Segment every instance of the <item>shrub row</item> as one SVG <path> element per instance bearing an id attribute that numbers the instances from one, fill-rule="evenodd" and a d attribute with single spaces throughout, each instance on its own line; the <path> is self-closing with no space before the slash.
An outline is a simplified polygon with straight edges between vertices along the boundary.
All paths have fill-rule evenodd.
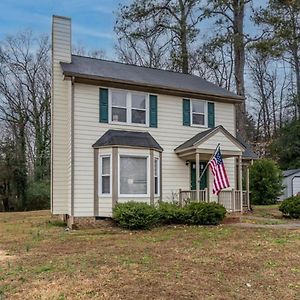
<path id="1" fill-rule="evenodd" d="M 284 200 L 279 207 L 279 209 L 283 214 L 284 216 L 294 218 L 300 218 L 300 196 L 293 196 Z"/>
<path id="2" fill-rule="evenodd" d="M 113 211 L 113 219 L 121 226 L 132 230 L 145 229 L 164 224 L 179 224 L 202 225 L 217 225 L 226 216 L 226 209 L 221 205 L 213 202 L 211 203 L 206 203 L 202 202 L 198 203 L 193 202 L 182 208 L 175 204 L 162 202 L 156 207 L 143 203 L 130 201 L 126 203 L 116 205 Z"/>

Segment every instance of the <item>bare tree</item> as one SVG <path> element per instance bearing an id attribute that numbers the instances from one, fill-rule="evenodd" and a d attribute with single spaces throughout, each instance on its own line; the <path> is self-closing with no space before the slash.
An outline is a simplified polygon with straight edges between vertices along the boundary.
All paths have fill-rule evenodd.
<path id="1" fill-rule="evenodd" d="M 122 6 L 118 15 L 116 23 L 115 30 L 119 38 L 122 43 L 118 45 L 119 52 L 128 54 L 128 47 L 132 48 L 128 57 L 135 58 L 137 62 L 142 62 L 146 61 L 140 56 L 146 53 L 148 57 L 148 65 L 152 65 L 153 58 L 158 58 L 161 52 L 168 50 L 168 59 L 170 63 L 168 68 L 188 74 L 191 70 L 189 65 L 190 61 L 190 54 L 192 50 L 192 44 L 194 43 L 199 32 L 198 25 L 201 19 L 201 11 L 200 4 L 201 0 L 162 0 L 158 1 L 150 0 L 134 0 L 132 4 Z M 158 60 L 154 60 L 156 64 Z"/>
<path id="2" fill-rule="evenodd" d="M 50 162 L 50 93 L 51 81 L 49 52 L 50 48 L 48 37 L 44 36 L 37 38 L 29 31 L 7 37 L 0 45 L 0 119 L 5 122 L 11 132 L 12 140 L 16 149 L 15 158 L 17 167 L 16 172 L 17 178 L 15 182 L 17 193 L 22 202 L 22 207 L 26 209 L 26 187 L 27 183 L 28 169 L 32 166 L 34 179 L 39 180 L 49 176 Z M 33 147 L 32 157 L 27 149 Z"/>

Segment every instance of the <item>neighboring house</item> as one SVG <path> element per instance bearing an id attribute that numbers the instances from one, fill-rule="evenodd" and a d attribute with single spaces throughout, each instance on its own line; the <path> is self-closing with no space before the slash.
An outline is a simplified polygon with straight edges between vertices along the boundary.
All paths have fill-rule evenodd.
<path id="1" fill-rule="evenodd" d="M 283 171 L 283 187 L 284 185 L 283 195 L 278 199 L 281 201 L 289 197 L 297 195 L 299 192 L 300 194 L 300 169 L 293 169 L 291 170 Z"/>
<path id="2" fill-rule="evenodd" d="M 70 223 L 79 222 L 84 219 L 93 222 L 96 217 L 110 217 L 115 204 L 131 200 L 155 203 L 159 200 L 172 201 L 196 200 L 201 201 L 219 201 L 230 211 L 240 211 L 249 206 L 249 189 L 242 192 L 242 162 L 248 164 L 253 158 L 246 150 L 247 146 L 240 140 L 236 138 L 236 112 L 235 105 L 241 103 L 244 99 L 197 76 L 84 57 L 71 54 L 71 19 L 53 16 L 52 47 L 53 72 L 52 95 L 52 183 L 51 208 L 53 213 L 65 215 Z M 217 196 L 212 195 L 213 177 L 208 170 L 202 177 L 201 182 L 197 180 L 214 151 L 219 142 L 231 185 L 231 187 Z M 249 186 L 249 176 L 246 176 L 247 186 Z"/>

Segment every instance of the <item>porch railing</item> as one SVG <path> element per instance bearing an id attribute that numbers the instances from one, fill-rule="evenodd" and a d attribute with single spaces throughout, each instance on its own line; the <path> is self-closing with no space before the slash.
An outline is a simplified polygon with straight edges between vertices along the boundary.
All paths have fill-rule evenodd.
<path id="1" fill-rule="evenodd" d="M 179 190 L 179 204 L 182 206 L 191 201 L 208 202 L 208 189 L 206 188 L 203 190 L 199 190 L 199 195 L 197 198 L 197 191 L 195 190 Z"/>
<path id="2" fill-rule="evenodd" d="M 241 212 L 241 194 L 240 190 L 224 190 L 219 193 L 218 198 L 218 203 L 222 204 L 228 211 L 233 212 Z M 179 204 L 182 206 L 191 201 L 209 202 L 209 197 L 208 190 L 207 188 L 203 190 L 199 190 L 199 194 L 197 198 L 197 190 L 179 190 Z M 247 191 L 242 191 L 242 195 L 243 211 L 249 209 L 249 202 L 248 195 Z"/>

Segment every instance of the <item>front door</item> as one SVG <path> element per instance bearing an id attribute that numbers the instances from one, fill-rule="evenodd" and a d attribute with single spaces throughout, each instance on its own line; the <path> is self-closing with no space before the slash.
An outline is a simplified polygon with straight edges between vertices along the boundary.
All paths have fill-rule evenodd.
<path id="1" fill-rule="evenodd" d="M 196 164 L 195 162 L 191 162 L 191 190 L 196 190 Z M 206 169 L 204 174 L 201 179 L 200 184 L 200 190 L 204 190 L 207 186 L 207 169 Z M 200 177 L 205 167 L 207 163 L 208 162 L 200 161 Z"/>

